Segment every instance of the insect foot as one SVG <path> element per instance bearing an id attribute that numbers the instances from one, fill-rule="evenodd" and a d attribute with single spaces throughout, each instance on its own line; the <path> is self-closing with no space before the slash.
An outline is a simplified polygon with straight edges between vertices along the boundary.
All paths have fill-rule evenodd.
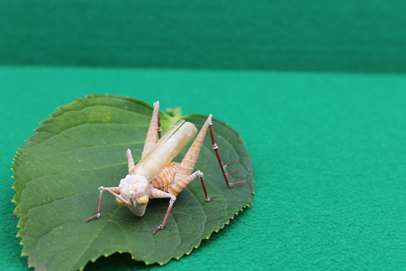
<path id="1" fill-rule="evenodd" d="M 90 220 L 95 218 L 99 218 L 100 216 L 99 212 L 98 214 L 95 215 L 91 217 L 86 219 L 85 222 L 89 221 Z"/>
<path id="2" fill-rule="evenodd" d="M 228 187 L 232 187 L 230 186 L 237 184 L 244 183 L 244 181 L 240 181 L 238 182 L 230 183 L 229 182 Z M 223 166 L 224 171 L 227 167 L 228 166 L 237 161 L 235 160 L 232 161 L 227 164 Z M 230 173 L 227 173 L 226 176 L 228 176 L 235 173 L 239 172 L 241 170 L 237 170 Z"/>
<path id="3" fill-rule="evenodd" d="M 154 234 L 159 230 L 163 229 L 163 228 L 162 224 L 160 225 L 154 230 L 153 234 Z"/>

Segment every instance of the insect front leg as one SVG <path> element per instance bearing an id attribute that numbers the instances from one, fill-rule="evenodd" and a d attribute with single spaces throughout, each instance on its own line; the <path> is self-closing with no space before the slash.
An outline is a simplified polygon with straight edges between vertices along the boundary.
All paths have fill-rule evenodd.
<path id="1" fill-rule="evenodd" d="M 119 187 L 104 187 L 103 186 L 99 187 L 100 194 L 99 192 L 99 198 L 98 209 L 97 214 L 85 220 L 85 222 L 95 218 L 99 218 L 100 216 L 101 205 L 102 199 L 102 195 L 103 191 L 107 191 L 114 195 L 116 198 L 117 199 L 126 204 L 128 204 L 130 203 L 126 200 L 120 195 L 119 194 L 120 192 Z"/>
<path id="2" fill-rule="evenodd" d="M 153 233 L 155 233 L 159 230 L 163 229 L 165 225 L 170 212 L 175 201 L 176 201 L 176 197 L 175 196 L 157 189 L 155 188 L 154 187 L 151 191 L 150 198 L 170 198 L 170 203 L 163 221 L 154 231 Z"/>

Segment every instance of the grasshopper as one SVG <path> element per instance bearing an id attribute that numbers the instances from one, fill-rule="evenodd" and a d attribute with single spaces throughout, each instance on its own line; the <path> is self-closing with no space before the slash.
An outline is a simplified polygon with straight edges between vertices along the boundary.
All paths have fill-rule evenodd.
<path id="1" fill-rule="evenodd" d="M 163 221 L 153 232 L 154 233 L 164 228 L 166 221 L 178 194 L 193 180 L 199 175 L 207 202 L 219 196 L 208 197 L 203 173 L 199 170 L 192 173 L 200 152 L 204 138 L 208 129 L 210 130 L 211 140 L 222 172 L 226 183 L 228 187 L 237 184 L 245 182 L 242 181 L 230 183 L 227 176 L 234 173 L 238 172 L 239 170 L 230 173 L 226 173 L 225 168 L 237 160 L 235 160 L 225 165 L 224 166 L 214 136 L 212 124 L 212 115 L 209 116 L 181 163 L 171 162 L 197 133 L 197 129 L 191 122 L 180 121 L 175 125 L 161 137 L 161 127 L 159 115 L 159 100 L 154 105 L 153 113 L 144 146 L 141 160 L 135 165 L 129 148 L 126 153 L 128 164 L 128 175 L 121 180 L 118 187 L 99 187 L 99 201 L 97 214 L 85 220 L 86 221 L 100 217 L 100 213 L 103 191 L 107 191 L 116 197 L 117 203 L 121 205 L 125 204 L 136 216 L 143 216 L 147 205 L 150 199 L 159 198 L 170 198 L 169 205 Z M 159 136 L 159 140 L 157 143 L 157 136 Z"/>

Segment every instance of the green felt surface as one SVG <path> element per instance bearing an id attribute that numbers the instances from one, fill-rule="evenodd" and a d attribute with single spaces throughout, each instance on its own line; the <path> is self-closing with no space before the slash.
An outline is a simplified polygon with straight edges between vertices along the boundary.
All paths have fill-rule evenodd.
<path id="1" fill-rule="evenodd" d="M 406 73 L 406 2 L 401 0 L 384 1 L 380 0 L 344 0 L 340 1 L 306 0 L 271 1 L 267 0 L 247 1 L 224 0 L 212 1 L 163 0 L 147 1 L 125 0 L 0 0 L 0 65 L 36 65 L 134 67 L 147 68 L 223 69 L 333 71 Z"/>
<path id="2" fill-rule="evenodd" d="M 27 270 L 25 258 L 20 258 L 19 239 L 15 238 L 17 219 L 11 216 L 14 206 L 11 199 L 14 194 L 10 169 L 14 154 L 37 125 L 59 106 L 90 93 L 106 93 L 131 96 L 151 103 L 159 99 L 162 108 L 182 106 L 184 114 L 195 113 L 212 114 L 230 125 L 240 132 L 253 158 L 252 162 L 256 173 L 256 192 L 254 205 L 235 218 L 225 229 L 214 235 L 188 256 L 170 262 L 163 270 L 193 270 L 197 269 L 224 270 L 405 270 L 406 261 L 406 76 L 298 73 L 134 70 L 61 68 L 20 68 L 0 67 L 0 112 L 1 116 L 0 197 L 1 232 L 0 237 L 0 265 L 2 270 Z M 142 263 L 133 262 L 128 255 L 114 255 L 89 265 L 85 270 L 131 270 L 162 269 L 159 265 L 146 266 Z"/>

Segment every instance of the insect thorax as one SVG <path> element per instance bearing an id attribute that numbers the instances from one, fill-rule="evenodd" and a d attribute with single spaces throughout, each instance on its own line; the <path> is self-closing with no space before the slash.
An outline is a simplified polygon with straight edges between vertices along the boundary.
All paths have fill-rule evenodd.
<path id="1" fill-rule="evenodd" d="M 121 180 L 119 185 L 120 193 L 123 197 L 124 198 L 128 200 L 135 197 L 144 195 L 148 195 L 148 190 L 149 184 L 147 179 L 142 175 L 136 173 L 136 174 L 132 175 L 128 175 L 123 179 Z"/>

